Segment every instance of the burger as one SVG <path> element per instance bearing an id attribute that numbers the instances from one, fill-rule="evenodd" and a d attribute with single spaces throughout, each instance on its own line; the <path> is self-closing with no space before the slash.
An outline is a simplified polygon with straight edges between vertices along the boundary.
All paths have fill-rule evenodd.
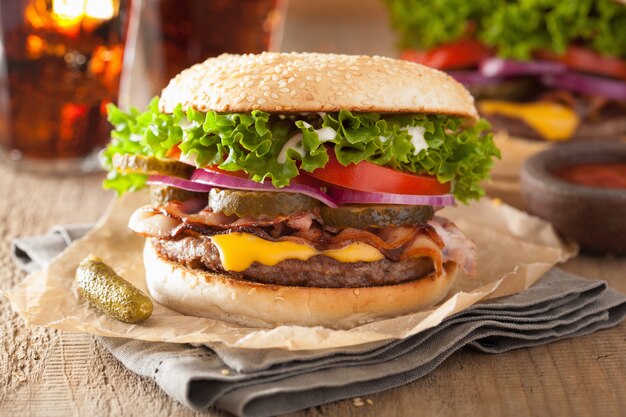
<path id="1" fill-rule="evenodd" d="M 554 0 L 488 1 L 460 2 L 456 0 L 386 0 L 392 22 L 399 36 L 402 58 L 447 71 L 466 86 L 476 98 L 479 111 L 490 121 L 495 130 L 504 130 L 516 137 L 553 141 L 626 138 L 626 6 L 623 1 L 613 0 L 569 1 Z"/>
<path id="2" fill-rule="evenodd" d="M 444 73 L 417 64 L 389 58 L 305 53 L 265 53 L 258 55 L 222 55 L 197 64 L 177 75 L 144 112 L 109 107 L 109 120 L 113 124 L 112 139 L 102 156 L 109 173 L 104 186 L 121 194 L 150 186 L 151 204 L 136 209 L 129 221 L 129 228 L 146 239 L 144 253 L 147 287 L 154 300 L 183 314 L 221 319 L 251 326 L 301 325 L 346 328 L 427 308 L 445 298 L 461 269 L 470 275 L 475 269 L 476 246 L 451 222 L 435 214 L 442 207 L 482 196 L 481 184 L 498 153 L 485 122 L 478 119 L 472 97 L 463 86 Z"/>

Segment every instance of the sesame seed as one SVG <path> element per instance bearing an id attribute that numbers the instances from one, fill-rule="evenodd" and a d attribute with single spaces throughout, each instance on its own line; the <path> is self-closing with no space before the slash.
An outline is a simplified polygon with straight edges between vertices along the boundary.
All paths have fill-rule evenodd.
<path id="1" fill-rule="evenodd" d="M 263 104 L 267 102 L 267 100 L 268 99 L 262 98 L 257 101 L 258 103 L 259 104 Z"/>
<path id="2" fill-rule="evenodd" d="M 247 96 L 246 99 L 248 102 L 252 102 L 256 101 L 256 98 L 255 97 L 250 95 L 251 96 Z"/>
<path id="3" fill-rule="evenodd" d="M 230 374 L 230 370 L 223 368 L 225 369 L 221 369 L 220 373 L 225 376 L 231 375 Z"/>
<path id="4" fill-rule="evenodd" d="M 237 294 L 236 292 L 232 292 L 231 294 L 231 298 L 233 301 L 237 299 Z"/>
<path id="5" fill-rule="evenodd" d="M 283 93 L 289 93 L 290 91 L 290 89 L 285 87 L 286 88 L 280 88 L 279 91 Z"/>
<path id="6" fill-rule="evenodd" d="M 365 404 L 361 398 L 354 398 L 352 402 L 355 407 L 362 407 L 360 406 L 366 405 Z"/>
<path id="7" fill-rule="evenodd" d="M 257 290 L 256 288 L 251 288 L 248 292 L 249 296 L 250 295 L 254 294 Z"/>
<path id="8" fill-rule="evenodd" d="M 374 404 L 374 401 L 370 399 L 367 399 L 365 400 L 367 404 L 372 405 Z"/>
<path id="9" fill-rule="evenodd" d="M 358 288 L 354 288 L 356 289 L 353 289 L 353 293 L 354 295 L 358 295 L 360 294 L 360 290 Z"/>
<path id="10" fill-rule="evenodd" d="M 271 97 L 274 99 L 278 99 L 279 97 L 279 95 L 275 93 L 271 93 Z"/>

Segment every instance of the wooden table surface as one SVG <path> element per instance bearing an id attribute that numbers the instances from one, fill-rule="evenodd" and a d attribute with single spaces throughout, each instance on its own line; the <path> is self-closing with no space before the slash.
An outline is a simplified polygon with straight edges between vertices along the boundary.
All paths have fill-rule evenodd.
<path id="1" fill-rule="evenodd" d="M 367 397 L 366 405 L 356 406 L 351 399 L 325 405 L 289 415 L 293 417 L 330 416 L 406 416 L 419 414 L 429 416 L 531 416 L 546 415 L 617 416 L 626 414 L 626 322 L 616 327 L 586 336 L 538 347 L 517 350 L 497 355 L 488 355 L 465 349 L 454 354 L 431 374 L 409 385 Z M 168 397 L 151 381 L 129 372 L 89 335 L 71 334 L 44 328 L 25 328 L 23 321 L 13 312 L 7 300 L 0 296 L 0 416 L 224 416 L 220 411 L 193 412 Z M 10 257 L 10 240 L 15 237 L 42 234 L 55 224 L 95 221 L 104 211 L 113 195 L 100 189 L 101 176 L 73 177 L 45 177 L 15 172 L 0 163 L 0 237 L 0 291 L 7 290 L 22 280 L 26 275 L 17 269 Z M 360 7 L 333 0 L 310 2 L 292 0 L 290 19 L 285 29 L 283 50 L 310 50 L 340 52 L 392 54 L 392 34 L 376 15 L 382 13 L 380 4 L 371 0 L 359 2 Z M 565 270 L 590 278 L 607 280 L 613 288 L 626 292 L 626 258 L 579 257 L 562 266 Z M 337 13 L 327 13 L 330 7 L 340 8 Z M 354 18 L 349 23 L 344 19 L 348 14 Z"/>

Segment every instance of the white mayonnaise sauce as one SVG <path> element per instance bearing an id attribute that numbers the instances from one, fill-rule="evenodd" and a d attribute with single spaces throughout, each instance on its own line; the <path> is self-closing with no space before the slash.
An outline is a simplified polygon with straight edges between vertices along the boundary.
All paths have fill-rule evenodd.
<path id="1" fill-rule="evenodd" d="M 302 141 L 303 137 L 303 132 L 298 132 L 284 144 L 277 158 L 277 163 L 283 164 L 286 162 L 287 150 L 292 149 L 302 156 L 304 155 L 304 149 Z M 335 139 L 337 132 L 333 129 L 329 127 L 325 127 L 313 130 L 318 134 L 318 139 L 322 142 L 329 141 Z M 308 122 L 303 122 L 303 124 L 307 129 L 312 127 Z"/>
<path id="2" fill-rule="evenodd" d="M 408 126 L 404 129 L 411 137 L 410 141 L 414 148 L 413 154 L 416 155 L 422 150 L 428 149 L 428 145 L 424 137 L 425 128 L 421 126 Z"/>
<path id="3" fill-rule="evenodd" d="M 329 141 L 335 139 L 337 132 L 333 129 L 329 127 L 325 127 L 318 129 L 314 129 L 314 130 L 318 135 L 318 139 L 322 142 Z M 312 128 L 312 126 L 308 123 L 303 121 L 303 125 L 307 128 Z"/>
<path id="4" fill-rule="evenodd" d="M 292 149 L 298 153 L 302 156 L 304 155 L 304 148 L 302 143 L 303 135 L 301 132 L 298 132 L 284 144 L 277 158 L 277 163 L 283 164 L 286 162 L 287 150 Z"/>
<path id="5" fill-rule="evenodd" d="M 191 128 L 195 128 L 200 126 L 200 124 L 196 121 L 190 121 L 185 118 L 184 118 L 180 120 L 178 124 L 183 130 L 187 130 Z"/>

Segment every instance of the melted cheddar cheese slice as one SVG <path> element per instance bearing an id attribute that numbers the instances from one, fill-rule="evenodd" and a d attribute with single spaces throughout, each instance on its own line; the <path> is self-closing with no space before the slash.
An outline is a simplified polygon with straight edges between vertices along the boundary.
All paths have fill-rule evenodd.
<path id="1" fill-rule="evenodd" d="M 367 244 L 360 242 L 351 243 L 344 248 L 320 251 L 310 246 L 289 241 L 273 242 L 262 239 L 252 234 L 237 232 L 211 236 L 211 241 L 218 249 L 222 265 L 225 270 L 240 272 L 245 270 L 255 262 L 268 266 L 272 266 L 287 259 L 296 259 L 304 261 L 316 255 L 324 255 L 332 258 L 340 262 L 374 262 L 384 258 L 383 254 L 375 248 Z"/>
<path id="2" fill-rule="evenodd" d="M 518 103 L 495 100 L 484 100 L 479 102 L 479 110 L 486 115 L 490 115 L 499 114 L 508 117 L 519 119 L 525 122 L 547 140 L 558 141 L 568 140 L 574 133 L 579 123 L 579 118 L 575 112 L 568 107 L 558 103 L 543 101 L 527 103 Z"/>

